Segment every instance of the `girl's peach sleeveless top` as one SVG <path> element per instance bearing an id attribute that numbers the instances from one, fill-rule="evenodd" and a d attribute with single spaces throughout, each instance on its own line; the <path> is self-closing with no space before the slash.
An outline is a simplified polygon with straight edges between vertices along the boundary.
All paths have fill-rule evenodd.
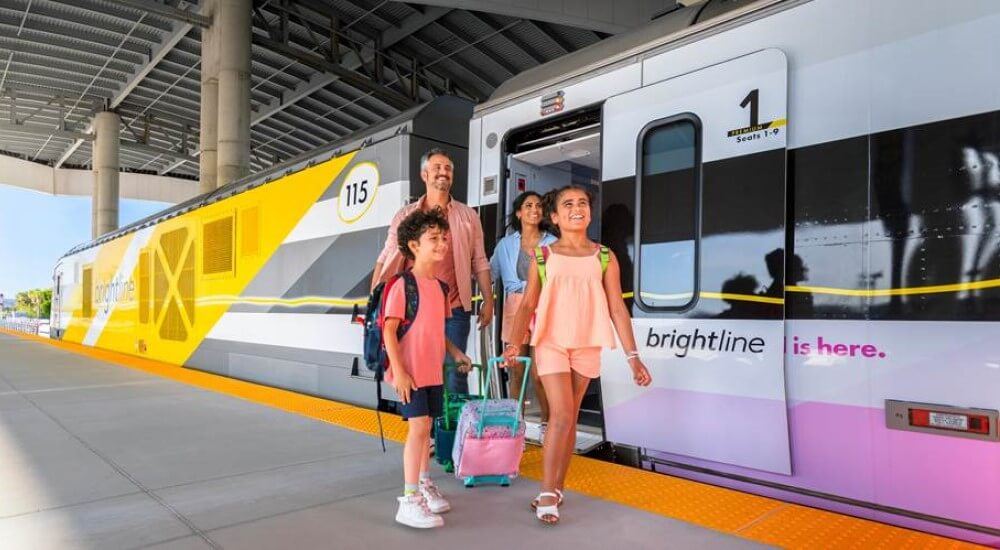
<path id="1" fill-rule="evenodd" d="M 542 288 L 535 316 L 535 326 L 531 341 L 532 346 L 551 345 L 569 349 L 592 347 L 616 348 L 616 341 L 603 283 L 603 276 L 598 251 L 591 255 L 579 257 L 567 256 L 556 253 L 550 249 L 546 264 L 546 281 Z"/>

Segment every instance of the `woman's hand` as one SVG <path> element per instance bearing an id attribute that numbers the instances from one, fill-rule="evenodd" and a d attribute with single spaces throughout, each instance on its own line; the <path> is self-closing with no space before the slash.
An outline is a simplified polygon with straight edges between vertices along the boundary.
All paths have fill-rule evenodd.
<path id="1" fill-rule="evenodd" d="M 646 367 L 638 357 L 634 357 L 628 360 L 628 363 L 633 373 L 633 379 L 637 385 L 645 387 L 650 385 L 652 381 L 651 375 Z"/>
<path id="2" fill-rule="evenodd" d="M 393 372 L 393 380 L 392 384 L 403 405 L 409 404 L 411 395 L 411 391 L 415 391 L 418 389 L 410 375 L 401 369 L 397 372 Z"/>

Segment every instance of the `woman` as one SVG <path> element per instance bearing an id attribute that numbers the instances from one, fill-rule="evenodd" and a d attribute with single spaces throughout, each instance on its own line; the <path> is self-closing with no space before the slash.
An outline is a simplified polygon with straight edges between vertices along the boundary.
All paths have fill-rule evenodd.
<path id="1" fill-rule="evenodd" d="M 508 227 L 514 231 L 499 241 L 490 262 L 493 280 L 502 282 L 504 293 L 502 332 L 501 339 L 505 344 L 513 343 L 521 356 L 527 355 L 527 336 L 514 343 L 509 337 L 515 314 L 522 300 L 529 269 L 536 247 L 549 245 L 557 239 L 546 230 L 547 226 L 544 222 L 542 198 L 538 192 L 526 191 L 518 196 L 513 203 L 513 210 L 508 221 Z M 540 440 L 543 440 L 548 420 L 548 406 L 537 375 L 537 369 L 533 368 L 531 372 L 541 411 Z M 511 370 L 510 392 L 513 399 L 519 399 L 524 367 L 518 362 Z"/>
<path id="2" fill-rule="evenodd" d="M 575 444 L 577 419 L 581 403 L 590 381 L 600 375 L 601 348 L 615 348 L 615 331 L 625 350 L 636 385 L 648 386 L 653 379 L 639 357 L 629 314 L 622 297 L 619 264 L 614 254 L 587 238 L 587 229 L 591 221 L 591 198 L 587 189 L 570 185 L 546 195 L 545 209 L 560 232 L 560 238 L 547 249 L 540 249 L 530 266 L 524 296 L 509 333 L 512 342 L 504 350 L 507 366 L 513 365 L 519 350 L 517 344 L 526 336 L 530 317 L 535 314 L 535 324 L 531 339 L 539 367 L 535 369 L 542 380 L 549 407 L 549 429 L 543 444 L 543 476 L 542 491 L 532 502 L 539 520 L 547 524 L 557 524 L 566 475 Z M 544 265 L 544 283 L 539 277 L 539 265 Z"/>

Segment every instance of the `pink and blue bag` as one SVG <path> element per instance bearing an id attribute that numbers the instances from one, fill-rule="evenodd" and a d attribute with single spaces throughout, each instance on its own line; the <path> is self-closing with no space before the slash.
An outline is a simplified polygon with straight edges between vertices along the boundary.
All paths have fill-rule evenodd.
<path id="1" fill-rule="evenodd" d="M 485 484 L 509 485 L 511 479 L 517 476 L 525 444 L 525 427 L 522 415 L 523 401 L 532 360 L 526 356 L 516 358 L 526 365 L 519 399 L 488 399 L 488 391 L 483 391 L 483 399 L 467 401 L 459 418 L 452 456 L 456 477 L 463 480 L 466 487 Z M 489 360 L 485 387 L 489 388 L 492 377 L 497 375 L 498 365 L 505 359 L 498 357 Z"/>

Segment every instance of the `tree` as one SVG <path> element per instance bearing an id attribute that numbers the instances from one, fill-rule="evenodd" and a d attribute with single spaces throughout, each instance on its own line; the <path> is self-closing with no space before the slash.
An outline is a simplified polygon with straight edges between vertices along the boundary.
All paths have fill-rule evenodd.
<path id="1" fill-rule="evenodd" d="M 31 290 L 19 292 L 16 296 L 15 305 L 15 310 L 25 314 L 30 317 L 47 318 L 50 316 L 52 295 L 52 289 L 33 289 Z"/>

